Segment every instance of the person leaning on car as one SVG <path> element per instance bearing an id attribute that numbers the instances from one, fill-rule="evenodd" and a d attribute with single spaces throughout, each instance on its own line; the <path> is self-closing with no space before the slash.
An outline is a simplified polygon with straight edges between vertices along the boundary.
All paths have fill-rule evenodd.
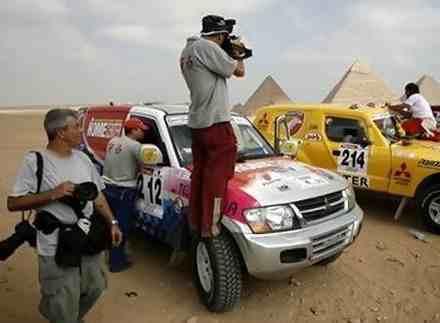
<path id="1" fill-rule="evenodd" d="M 44 125 L 48 138 L 48 143 L 45 150 L 41 152 L 43 159 L 43 173 L 40 193 L 34 194 L 37 190 L 37 178 L 36 173 L 37 165 L 35 153 L 29 153 L 24 157 L 24 161 L 19 170 L 15 183 L 7 201 L 7 206 L 10 211 L 21 211 L 33 209 L 49 212 L 63 224 L 75 224 L 78 219 L 73 209 L 59 200 L 65 197 L 72 196 L 74 189 L 74 184 L 93 181 L 99 190 L 98 196 L 94 202 L 87 202 L 83 210 L 84 217 L 90 217 L 96 207 L 98 214 L 104 217 L 110 230 L 113 244 L 117 245 L 122 240 L 122 235 L 114 220 L 112 213 L 103 194 L 99 192 L 105 187 L 93 164 L 85 154 L 75 149 L 80 144 L 81 130 L 76 111 L 66 109 L 52 109 L 45 116 Z M 55 260 L 57 248 L 59 229 L 49 234 L 37 230 L 37 245 L 41 298 L 39 307 L 40 313 L 52 323 L 73 323 L 81 322 L 86 313 L 90 310 L 106 287 L 106 278 L 100 263 L 100 254 L 91 256 L 82 255 L 79 267 L 60 267 Z"/>
<path id="2" fill-rule="evenodd" d="M 201 37 L 194 36 L 189 38 L 180 58 L 181 71 L 190 92 L 191 101 L 188 125 L 191 129 L 192 142 L 193 169 L 191 178 L 190 219 L 190 226 L 193 231 L 200 233 L 202 237 L 212 237 L 218 235 L 221 229 L 218 225 L 221 216 L 223 200 L 226 190 L 228 180 L 233 176 L 237 149 L 235 136 L 230 122 L 231 118 L 227 79 L 234 75 L 241 78 L 245 75 L 244 61 L 232 59 L 221 47 L 229 34 L 227 22 L 222 16 L 209 15 L 202 18 L 202 26 Z"/>
<path id="3" fill-rule="evenodd" d="M 125 122 L 124 127 L 125 135 L 114 137 L 109 141 L 107 145 L 103 171 L 103 178 L 106 184 L 105 194 L 112 210 L 120 225 L 124 238 L 120 246 L 111 250 L 109 256 L 109 270 L 112 272 L 120 272 L 129 268 L 132 265 L 127 256 L 126 248 L 127 240 L 131 225 L 131 218 L 135 212 L 136 186 L 137 176 L 141 170 L 142 164 L 140 160 L 141 140 L 144 138 L 146 131 L 150 129 L 138 118 L 131 118 Z"/>

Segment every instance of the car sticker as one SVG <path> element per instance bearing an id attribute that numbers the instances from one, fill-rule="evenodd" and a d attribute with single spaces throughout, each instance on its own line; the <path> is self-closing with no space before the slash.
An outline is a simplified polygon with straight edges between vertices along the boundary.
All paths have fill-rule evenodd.
<path id="1" fill-rule="evenodd" d="M 307 174 L 309 175 L 305 175 L 295 178 L 295 180 L 301 187 L 305 189 L 312 188 L 328 184 L 328 181 L 322 177 L 316 174 Z"/>
<path id="2" fill-rule="evenodd" d="M 399 168 L 393 171 L 393 180 L 394 180 L 396 184 L 404 185 L 408 185 L 411 181 L 411 177 L 412 177 L 407 165 L 405 162 L 402 162 L 399 167 Z"/>
<path id="3" fill-rule="evenodd" d="M 143 175 L 143 183 L 142 192 L 144 199 L 144 203 L 142 203 L 142 210 L 139 210 L 147 215 L 148 215 L 162 219 L 163 217 L 163 209 L 162 202 L 163 198 L 162 194 L 163 186 L 163 178 L 164 178 L 162 173 L 166 169 L 155 168 L 152 173 Z"/>
<path id="4" fill-rule="evenodd" d="M 423 168 L 438 169 L 436 170 L 440 169 L 440 161 L 434 160 L 421 159 L 420 161 L 419 159 L 417 166 Z"/>
<path id="5" fill-rule="evenodd" d="M 354 144 L 342 144 L 339 148 L 337 156 L 337 171 L 343 173 L 349 173 L 365 175 L 367 174 L 369 149 L 368 147 L 362 148 L 361 146 Z"/>
<path id="6" fill-rule="evenodd" d="M 369 178 L 368 176 L 362 176 L 347 174 L 342 174 L 343 177 L 354 186 L 356 187 L 368 189 L 370 187 Z"/>
<path id="7" fill-rule="evenodd" d="M 188 116 L 186 115 L 171 115 L 173 116 L 168 116 L 166 120 L 167 120 L 167 122 L 170 127 L 174 126 L 185 125 L 188 123 Z"/>
<path id="8" fill-rule="evenodd" d="M 321 141 L 322 139 L 321 134 L 320 136 L 319 132 L 315 131 L 312 130 L 305 134 L 305 140 L 312 141 Z"/>
<path id="9" fill-rule="evenodd" d="M 118 119 L 96 119 L 92 118 L 88 126 L 87 132 L 87 136 L 90 137 L 113 138 L 111 137 L 117 136 L 121 133 L 122 125 L 122 120 Z"/>

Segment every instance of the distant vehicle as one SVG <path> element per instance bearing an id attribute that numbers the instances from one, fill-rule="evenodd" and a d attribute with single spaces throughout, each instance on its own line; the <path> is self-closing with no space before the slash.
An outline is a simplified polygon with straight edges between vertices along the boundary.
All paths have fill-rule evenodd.
<path id="1" fill-rule="evenodd" d="M 285 104 L 263 107 L 258 110 L 253 123 L 275 148 L 287 140 L 300 140 L 296 159 L 311 165 L 338 172 L 358 188 L 387 193 L 403 197 L 401 206 L 396 214 L 397 218 L 408 198 L 414 198 L 420 215 L 427 226 L 433 232 L 440 233 L 440 143 L 430 141 L 402 138 L 400 126 L 387 109 L 374 107 L 342 106 L 323 104 Z M 434 109 L 438 119 L 440 113 L 440 107 Z"/>
<path id="2" fill-rule="evenodd" d="M 191 247 L 195 282 L 202 300 L 209 310 L 219 312 L 232 308 L 240 299 L 243 270 L 256 277 L 267 279 L 275 279 L 289 276 L 292 272 L 314 264 L 323 264 L 332 262 L 354 241 L 360 231 L 364 213 L 356 203 L 353 191 L 344 178 L 332 172 L 321 170 L 293 161 L 290 157 L 278 155 L 247 119 L 237 116 L 232 117 L 237 129 L 239 149 L 235 175 L 229 182 L 222 220 L 223 232 L 218 238 L 211 240 L 199 239 L 191 243 L 186 222 L 190 192 L 190 179 L 192 166 L 191 139 L 190 130 L 187 126 L 188 107 L 183 105 L 146 104 L 137 105 L 90 107 L 82 115 L 83 130 L 83 148 L 100 167 L 105 155 L 105 148 L 110 138 L 121 135 L 124 120 L 134 116 L 140 119 L 153 130 L 145 138 L 143 152 L 146 162 L 151 166 L 148 174 L 140 175 L 138 182 L 138 213 L 134 215 L 138 227 L 148 235 L 174 247 L 184 245 Z"/>

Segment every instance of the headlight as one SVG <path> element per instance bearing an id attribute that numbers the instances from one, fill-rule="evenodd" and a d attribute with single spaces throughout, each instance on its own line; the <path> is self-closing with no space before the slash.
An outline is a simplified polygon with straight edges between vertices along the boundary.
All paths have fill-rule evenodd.
<path id="1" fill-rule="evenodd" d="M 352 185 L 349 185 L 344 191 L 343 195 L 346 200 L 346 208 L 348 211 L 352 210 L 355 206 L 356 204 L 355 193 L 353 188 Z"/>
<path id="2" fill-rule="evenodd" d="M 249 209 L 244 212 L 244 216 L 248 224 L 254 233 L 265 233 L 277 231 L 281 231 L 294 229 L 299 227 L 298 221 L 293 211 L 290 207 L 286 206 L 274 206 L 272 207 L 266 207 L 253 209 Z"/>

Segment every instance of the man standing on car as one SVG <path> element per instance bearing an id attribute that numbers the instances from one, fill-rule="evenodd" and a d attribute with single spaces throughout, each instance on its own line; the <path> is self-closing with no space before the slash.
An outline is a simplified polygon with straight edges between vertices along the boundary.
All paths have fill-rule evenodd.
<path id="1" fill-rule="evenodd" d="M 231 123 L 230 107 L 227 80 L 233 75 L 242 78 L 245 74 L 244 61 L 232 59 L 221 47 L 228 36 L 234 22 L 215 15 L 207 15 L 202 20 L 202 26 L 201 37 L 190 37 L 181 55 L 180 64 L 182 73 L 190 92 L 191 100 L 188 125 L 191 129 L 192 143 L 193 169 L 191 179 L 191 193 L 190 204 L 191 210 L 190 223 L 191 229 L 199 234 L 204 238 L 217 236 L 220 231 L 219 223 L 221 218 L 223 203 L 228 181 L 234 174 L 237 146 Z"/>
<path id="2" fill-rule="evenodd" d="M 83 210 L 84 216 L 89 218 L 96 208 L 98 214 L 105 218 L 111 231 L 113 245 L 119 244 L 122 238 L 120 231 L 104 196 L 101 192 L 104 185 L 92 162 L 85 154 L 76 149 L 80 144 L 81 136 L 81 129 L 76 111 L 68 109 L 53 109 L 46 113 L 44 125 L 48 138 L 47 148 L 41 152 L 43 160 L 42 176 L 40 193 L 37 193 L 37 161 L 36 154 L 32 152 L 27 154 L 19 171 L 12 192 L 8 197 L 7 206 L 9 211 L 21 211 L 34 209 L 49 212 L 61 222 L 65 224 L 75 224 L 78 219 L 73 209 L 59 200 L 72 195 L 74 190 L 74 184 L 93 181 L 99 190 L 98 196 L 94 202 L 87 202 Z M 55 260 L 57 249 L 59 229 L 45 235 L 42 231 L 37 231 L 37 246 L 39 270 L 39 279 L 41 290 L 41 299 L 39 307 L 40 313 L 51 322 L 64 323 L 74 323 L 81 322 L 86 313 L 90 310 L 106 287 L 106 279 L 100 263 L 101 259 L 100 254 L 90 256 L 82 255 L 79 267 L 60 267 Z"/>
<path id="3" fill-rule="evenodd" d="M 117 247 L 110 250 L 109 259 L 109 270 L 112 272 L 120 272 L 127 269 L 132 265 L 128 258 L 126 250 L 127 240 L 131 225 L 131 219 L 135 211 L 134 205 L 136 197 L 136 184 L 137 176 L 141 170 L 142 164 L 139 159 L 140 155 L 141 145 L 140 141 L 144 138 L 145 132 L 149 129 L 139 118 L 131 118 L 125 122 L 124 127 L 125 135 L 112 138 L 107 145 L 106 154 L 104 162 L 103 176 L 106 186 L 104 193 L 117 220 L 122 231 L 124 238 L 121 244 Z"/>
<path id="4" fill-rule="evenodd" d="M 436 131 L 436 121 L 430 105 L 426 99 L 421 94 L 418 85 L 414 83 L 408 83 L 405 87 L 405 95 L 406 99 L 403 103 L 395 105 L 388 105 L 388 108 L 399 113 L 405 113 L 410 115 L 409 119 L 402 123 L 402 127 L 408 135 L 423 134 L 426 131 L 430 135 L 432 131 Z"/>

